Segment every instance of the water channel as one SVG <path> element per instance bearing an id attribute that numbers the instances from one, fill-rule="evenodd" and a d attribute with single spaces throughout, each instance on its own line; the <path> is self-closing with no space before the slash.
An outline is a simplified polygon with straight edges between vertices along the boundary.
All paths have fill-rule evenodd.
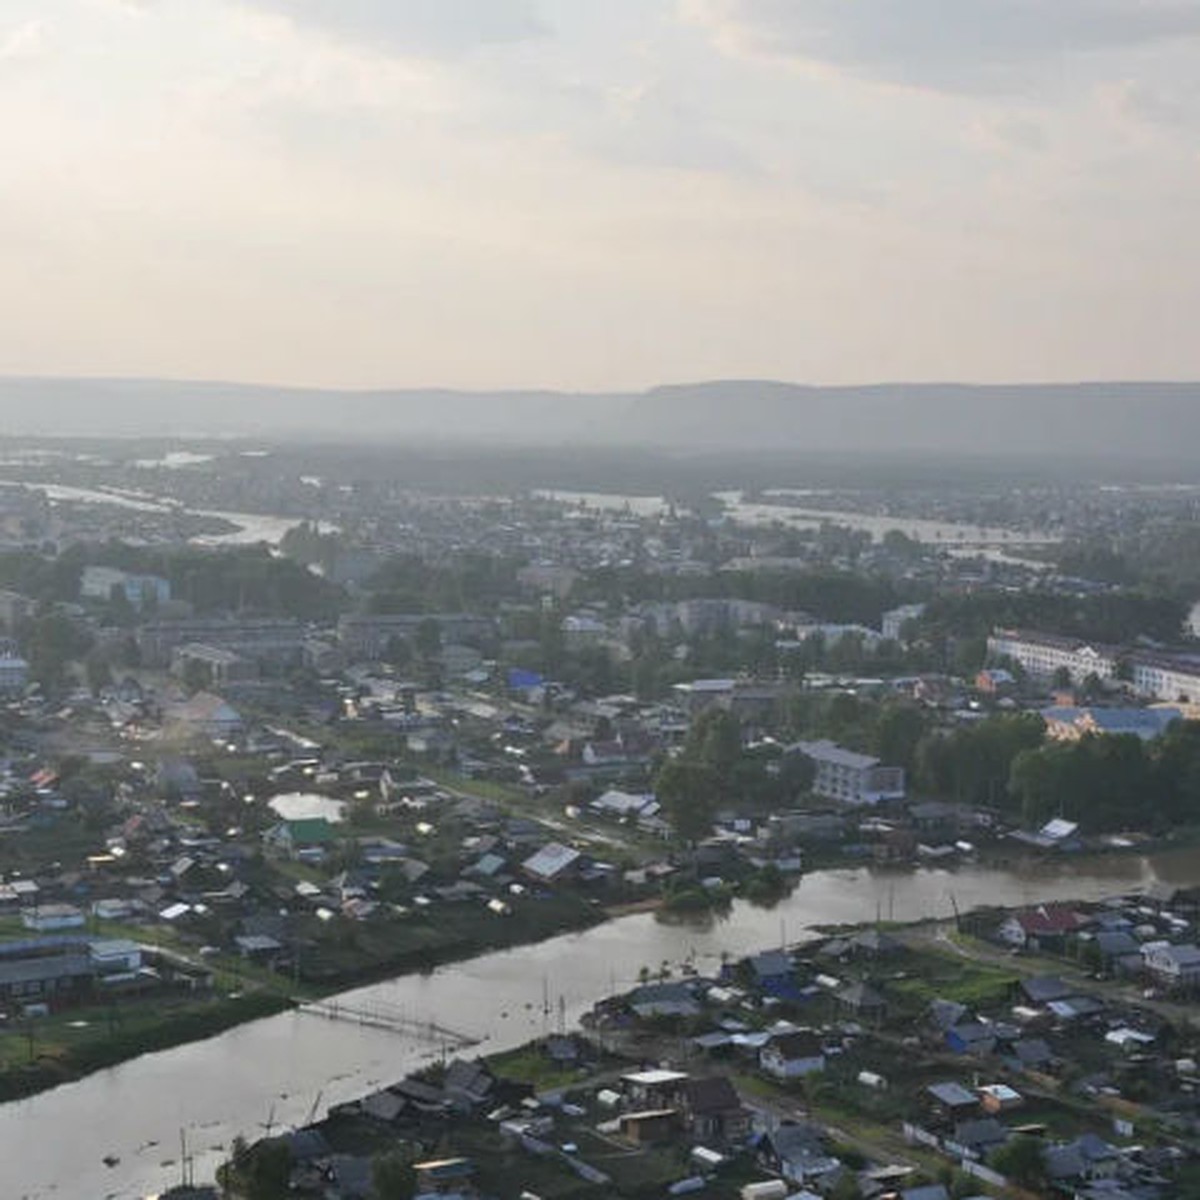
<path id="1" fill-rule="evenodd" d="M 277 1130 L 304 1123 L 311 1114 L 394 1081 L 440 1052 L 418 1037 L 291 1012 L 234 1029 L 215 1038 L 140 1058 L 25 1101 L 0 1106 L 0 1149 L 5 1199 L 134 1200 L 178 1182 L 179 1132 L 185 1129 L 198 1179 L 209 1178 L 234 1135 L 261 1136 L 266 1124 Z M 817 924 L 944 916 L 985 903 L 1017 905 L 1058 898 L 1094 899 L 1139 889 L 1158 879 L 1177 884 L 1200 883 L 1200 850 L 1145 857 L 1133 855 L 996 868 L 886 872 L 863 868 L 814 872 L 804 877 L 792 896 L 770 911 L 737 902 L 727 918 L 708 924 L 664 924 L 651 914 L 629 915 L 593 929 L 345 993 L 345 1004 L 384 1006 L 482 1039 L 482 1054 L 514 1046 L 557 1026 L 560 996 L 566 1020 L 574 1022 L 595 1000 L 635 982 L 641 969 L 694 960 L 702 971 L 721 957 L 804 940 Z M 101 1161 L 109 1154 L 121 1160 L 111 1169 Z"/>

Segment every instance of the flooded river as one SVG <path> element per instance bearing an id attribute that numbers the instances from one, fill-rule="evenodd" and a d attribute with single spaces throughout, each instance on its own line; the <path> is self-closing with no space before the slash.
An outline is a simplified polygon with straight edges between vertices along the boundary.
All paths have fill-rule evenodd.
<path id="1" fill-rule="evenodd" d="M 395 1080 L 440 1051 L 418 1037 L 292 1012 L 238 1028 L 203 1042 L 143 1057 L 37 1097 L 0 1107 L 0 1147 L 5 1197 L 133 1200 L 178 1181 L 179 1130 L 185 1129 L 199 1178 L 209 1178 L 233 1137 L 303 1124 L 311 1114 Z M 588 931 L 448 966 L 426 976 L 411 976 L 347 993 L 343 1002 L 361 1007 L 378 1005 L 482 1039 L 484 1053 L 516 1045 L 557 1025 L 560 996 L 567 1020 L 572 1022 L 596 1000 L 637 980 L 639 970 L 693 959 L 702 971 L 726 953 L 738 956 L 759 948 L 803 940 L 819 924 L 944 916 L 985 903 L 1016 905 L 1057 898 L 1092 899 L 1138 889 L 1159 878 L 1179 884 L 1200 882 L 1200 851 L 1182 851 L 1150 858 L 1130 856 L 999 869 L 980 867 L 899 873 L 862 869 L 817 871 L 804 877 L 791 897 L 770 911 L 738 902 L 726 918 L 707 924 L 663 924 L 651 914 L 630 915 Z M 108 1154 L 121 1159 L 112 1169 L 101 1161 Z"/>

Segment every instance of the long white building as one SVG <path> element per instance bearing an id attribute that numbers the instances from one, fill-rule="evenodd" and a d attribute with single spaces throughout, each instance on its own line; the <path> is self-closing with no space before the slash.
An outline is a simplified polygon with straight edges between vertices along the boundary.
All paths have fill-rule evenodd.
<path id="1" fill-rule="evenodd" d="M 1028 675 L 1037 680 L 1048 681 L 1062 668 L 1068 672 L 1073 683 L 1081 683 L 1092 673 L 1104 681 L 1118 677 L 1118 665 L 1123 663 L 1128 670 L 1127 678 L 1134 692 L 1145 699 L 1179 703 L 1200 703 L 1200 655 L 1175 654 L 1147 651 L 1124 653 L 1117 647 L 1033 631 L 998 629 L 988 638 L 988 654 L 994 658 L 1008 658 L 1020 664 Z"/>
<path id="2" fill-rule="evenodd" d="M 1131 680 L 1134 690 L 1140 695 L 1150 698 L 1172 702 L 1195 703 L 1200 702 L 1200 658 L 1184 655 L 1177 656 L 1148 653 L 1139 653 L 1130 657 Z"/>
<path id="3" fill-rule="evenodd" d="M 1018 663 L 1031 678 L 1050 681 L 1058 671 L 1065 669 L 1073 683 L 1081 683 L 1092 674 L 1104 681 L 1116 677 L 1119 658 L 1118 650 L 1114 647 L 1056 635 L 1024 630 L 996 629 L 988 639 L 988 655 L 993 658 L 1008 658 Z"/>

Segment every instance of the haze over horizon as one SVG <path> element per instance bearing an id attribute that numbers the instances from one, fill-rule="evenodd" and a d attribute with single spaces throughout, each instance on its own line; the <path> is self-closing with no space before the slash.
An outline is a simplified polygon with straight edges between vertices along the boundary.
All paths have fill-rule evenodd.
<path id="1" fill-rule="evenodd" d="M 817 387 L 762 380 L 712 381 L 623 392 L 565 393 L 543 390 L 494 392 L 439 389 L 330 390 L 154 380 L 27 379 L 0 376 L 0 435 L 178 438 L 255 437 L 282 439 L 318 437 L 343 444 L 441 444 L 499 449 L 573 447 L 820 454 L 1014 456 L 1194 465 L 1193 448 L 1200 436 L 1200 382 L 1106 382 L 1054 385 L 887 384 L 861 387 Z"/>
<path id="2" fill-rule="evenodd" d="M 254 380 L 299 386 L 634 391 L 671 380 L 778 379 L 857 385 L 885 379 L 971 380 L 1200 379 L 1200 344 L 1189 328 L 1200 299 L 1200 241 L 1194 235 L 1194 200 L 1200 184 L 1200 7 L 1180 0 L 880 0 L 607 0 L 247 0 L 8 0 L 0 19 L 0 243 L 7 269 L 0 300 L 0 374 Z"/>

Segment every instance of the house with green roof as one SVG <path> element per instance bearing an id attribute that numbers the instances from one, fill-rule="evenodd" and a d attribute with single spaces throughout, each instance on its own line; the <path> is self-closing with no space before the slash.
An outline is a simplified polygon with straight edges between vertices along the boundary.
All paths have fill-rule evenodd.
<path id="1" fill-rule="evenodd" d="M 337 831 L 334 825 L 324 817 L 280 821 L 263 834 L 264 844 L 268 850 L 297 861 L 321 861 L 337 839 Z"/>

